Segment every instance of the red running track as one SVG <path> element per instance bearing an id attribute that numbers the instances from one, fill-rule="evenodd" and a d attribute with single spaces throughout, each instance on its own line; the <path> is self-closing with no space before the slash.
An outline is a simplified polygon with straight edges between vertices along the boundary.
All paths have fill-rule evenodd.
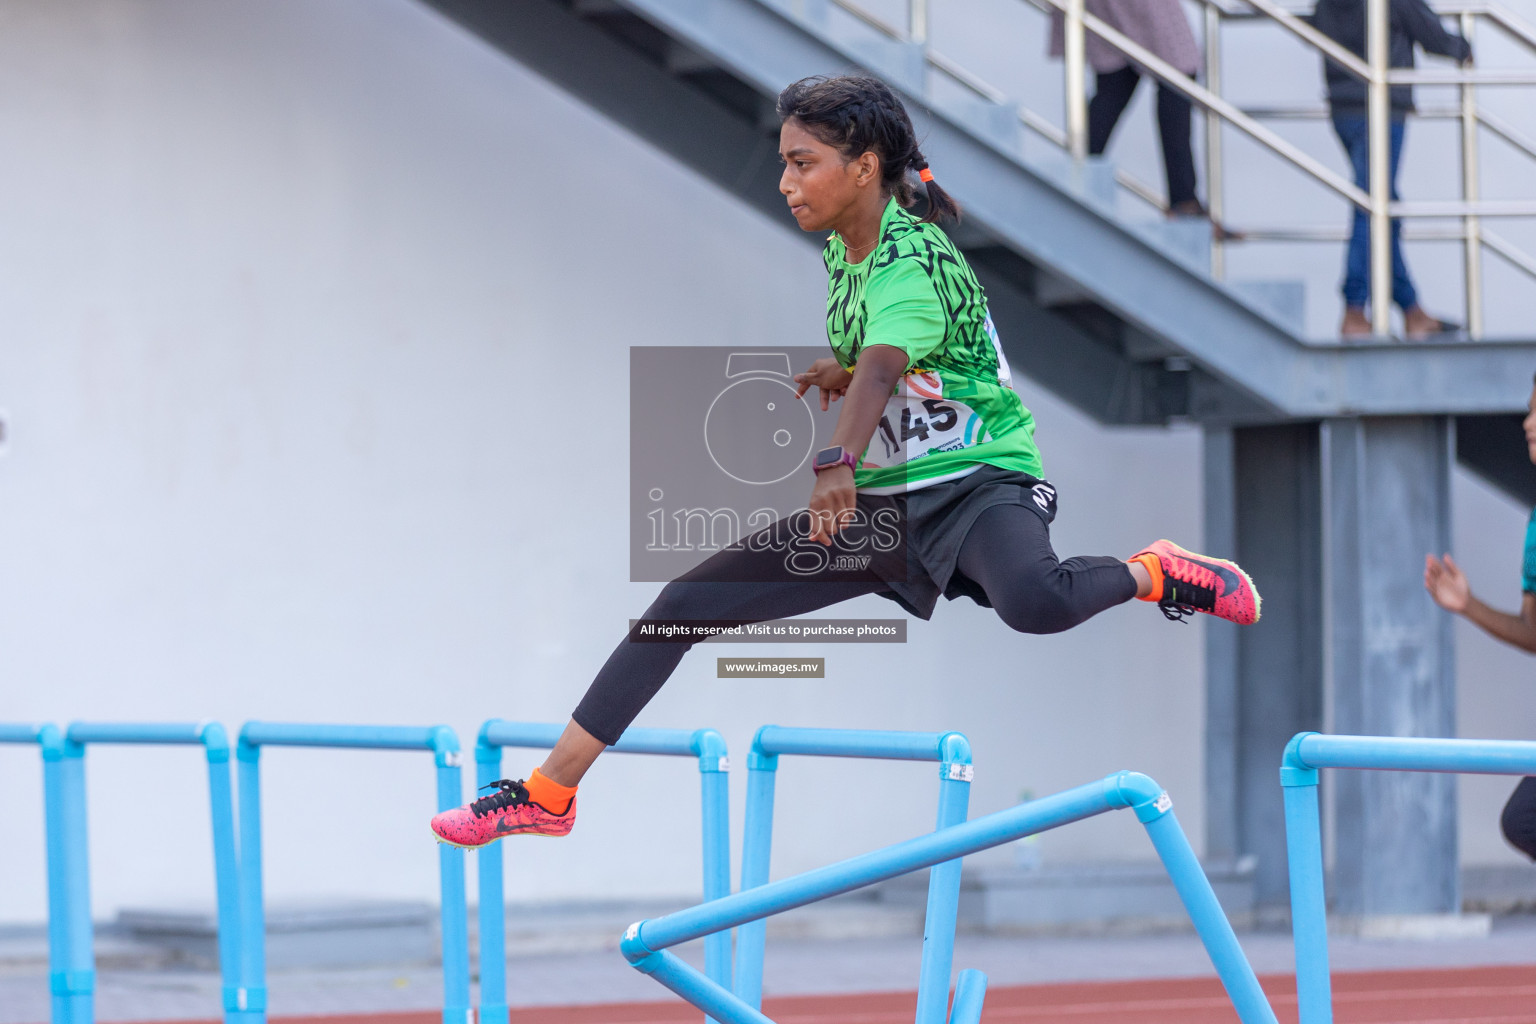
<path id="1" fill-rule="evenodd" d="M 1346 973 L 1334 975 L 1335 1024 L 1536 1024 L 1536 966 L 1522 966 Z M 1239 1020 L 1214 977 L 993 987 L 987 993 L 983 1024 L 1233 1024 Z M 915 1011 L 916 993 L 873 993 L 769 998 L 763 1011 L 778 1024 L 909 1024 Z M 701 1014 L 681 1001 L 513 1009 L 510 1024 L 700 1024 Z M 440 1012 L 274 1018 L 275 1024 L 441 1024 Z M 1297 1024 L 1294 978 L 1288 975 L 1260 978 L 1282 1024 Z"/>

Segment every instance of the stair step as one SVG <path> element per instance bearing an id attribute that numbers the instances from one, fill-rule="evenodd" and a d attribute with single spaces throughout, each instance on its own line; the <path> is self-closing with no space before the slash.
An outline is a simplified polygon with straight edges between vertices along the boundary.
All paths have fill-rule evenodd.
<path id="1" fill-rule="evenodd" d="M 1230 291 L 1260 311 L 1268 315 L 1278 324 L 1298 335 L 1303 334 L 1306 320 L 1306 286 L 1303 280 L 1233 280 L 1225 283 Z"/>

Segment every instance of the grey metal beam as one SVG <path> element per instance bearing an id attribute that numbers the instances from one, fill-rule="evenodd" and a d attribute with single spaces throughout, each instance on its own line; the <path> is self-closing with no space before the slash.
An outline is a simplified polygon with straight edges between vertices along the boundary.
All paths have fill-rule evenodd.
<path id="1" fill-rule="evenodd" d="M 1324 429 L 1324 480 L 1327 515 L 1326 548 L 1333 733 L 1387 736 L 1456 736 L 1452 619 L 1431 603 L 1422 586 L 1424 554 L 1449 548 L 1451 424 L 1445 416 L 1331 420 Z M 1346 919 L 1459 912 L 1455 777 L 1449 775 L 1363 771 L 1333 772 L 1335 839 L 1334 906 Z"/>
<path id="2" fill-rule="evenodd" d="M 1263 602 L 1261 622 L 1238 632 L 1236 756 L 1239 850 L 1258 858 L 1254 878 L 1255 903 L 1263 911 L 1284 913 L 1289 895 L 1282 789 L 1276 783 L 1277 764 L 1288 740 L 1300 731 L 1322 731 L 1324 698 L 1322 528 L 1319 427 L 1316 422 L 1234 429 L 1237 561 L 1259 582 Z"/>
<path id="3" fill-rule="evenodd" d="M 1261 919 L 1283 919 L 1288 901 L 1284 815 L 1275 773 L 1281 752 L 1294 733 L 1323 728 L 1323 636 L 1322 511 L 1319 426 L 1316 422 L 1230 429 L 1206 427 L 1204 461 L 1207 550 L 1232 554 L 1252 574 L 1264 599 L 1259 624 L 1243 628 L 1214 620 L 1206 624 L 1206 858 L 1229 862 L 1254 857 L 1254 899 Z"/>
<path id="4" fill-rule="evenodd" d="M 1206 861 L 1235 863 L 1245 852 L 1240 824 L 1241 812 L 1239 705 L 1240 701 L 1240 639 L 1242 626 L 1212 618 L 1205 623 L 1205 713 L 1204 736 L 1205 852 Z M 1237 552 L 1237 489 L 1234 429 L 1207 425 L 1203 432 L 1203 485 L 1204 519 L 1203 551 L 1218 553 Z"/>
<path id="5" fill-rule="evenodd" d="M 1017 260 L 992 248 L 967 251 L 967 256 L 988 297 L 988 304 L 1010 364 L 1100 422 L 1115 424 L 1163 424 L 1173 417 L 1191 417 L 1197 405 L 1207 414 L 1218 413 L 1232 419 L 1257 420 L 1268 418 L 1271 411 L 1198 370 L 1169 370 L 1162 359 L 1149 362 L 1130 359 L 1116 340 L 1074 321 L 1063 309 L 1046 308 L 1028 288 L 1021 286 Z"/>
<path id="6" fill-rule="evenodd" d="M 1536 467 L 1530 462 L 1523 426 L 1524 415 L 1517 413 L 1504 415 L 1458 416 L 1455 421 L 1456 455 L 1462 465 L 1525 506 L 1536 506 Z"/>

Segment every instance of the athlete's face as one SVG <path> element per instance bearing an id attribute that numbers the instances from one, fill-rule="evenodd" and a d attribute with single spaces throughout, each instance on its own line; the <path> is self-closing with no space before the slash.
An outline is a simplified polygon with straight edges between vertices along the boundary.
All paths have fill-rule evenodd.
<path id="1" fill-rule="evenodd" d="M 871 151 L 849 161 L 837 149 L 819 140 L 795 119 L 788 119 L 781 126 L 780 156 L 784 166 L 779 187 L 801 229 L 807 231 L 830 230 L 847 221 L 862 204 L 878 198 L 880 178 L 879 158 Z"/>
<path id="2" fill-rule="evenodd" d="M 1528 406 L 1528 413 L 1523 422 L 1523 427 L 1528 447 L 1528 457 L 1532 463 L 1536 463 L 1536 390 L 1533 390 Z"/>

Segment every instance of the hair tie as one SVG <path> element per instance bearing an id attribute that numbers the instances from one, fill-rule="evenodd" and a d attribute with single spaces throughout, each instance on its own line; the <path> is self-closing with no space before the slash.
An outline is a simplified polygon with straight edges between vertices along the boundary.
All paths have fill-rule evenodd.
<path id="1" fill-rule="evenodd" d="M 925 167 L 919 173 L 920 180 L 925 183 L 931 182 L 934 180 L 934 176 L 931 170 Z"/>

